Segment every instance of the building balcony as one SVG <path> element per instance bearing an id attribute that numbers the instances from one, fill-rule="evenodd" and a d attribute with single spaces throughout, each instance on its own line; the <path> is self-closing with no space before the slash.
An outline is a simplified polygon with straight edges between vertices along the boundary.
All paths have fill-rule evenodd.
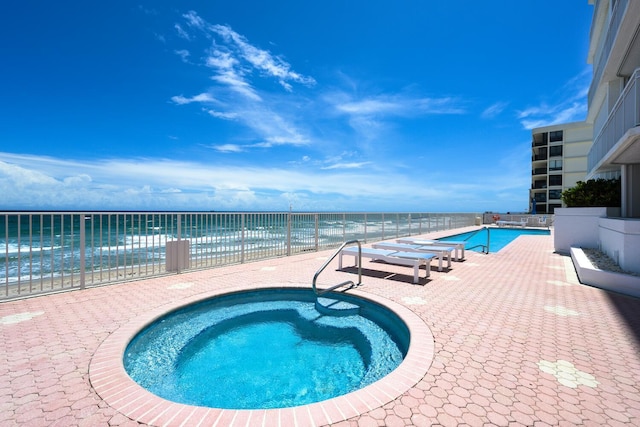
<path id="1" fill-rule="evenodd" d="M 547 188 L 547 184 L 546 181 L 535 181 L 532 187 L 532 189 L 545 189 Z"/>
<path id="2" fill-rule="evenodd" d="M 537 154 L 532 156 L 532 161 L 538 161 L 547 160 L 548 158 L 549 157 L 545 154 Z"/>
<path id="3" fill-rule="evenodd" d="M 611 165 L 640 163 L 640 106 L 640 68 L 637 68 L 610 113 L 608 118 L 596 136 L 589 152 L 587 169 L 589 174 L 593 174 L 599 170 L 611 169 Z"/>
<path id="4" fill-rule="evenodd" d="M 540 202 L 545 202 L 547 201 L 547 197 L 546 194 L 534 194 L 534 199 L 537 203 Z"/>
<path id="5" fill-rule="evenodd" d="M 628 0 L 618 0 L 616 3 L 607 27 L 606 34 L 603 42 L 598 48 L 593 62 L 594 68 L 592 82 L 588 92 L 588 104 L 591 105 L 593 98 L 601 80 L 620 27 L 622 21 L 627 10 Z"/>
<path id="6" fill-rule="evenodd" d="M 536 175 L 547 174 L 547 169 L 546 167 L 544 168 L 536 168 L 532 170 L 532 175 Z"/>

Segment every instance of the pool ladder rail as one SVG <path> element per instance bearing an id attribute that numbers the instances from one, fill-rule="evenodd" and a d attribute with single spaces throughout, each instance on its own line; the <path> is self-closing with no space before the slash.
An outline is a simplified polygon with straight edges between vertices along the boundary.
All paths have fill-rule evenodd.
<path id="1" fill-rule="evenodd" d="M 361 243 L 357 240 L 350 240 L 342 244 L 334 253 L 316 272 L 313 278 L 312 284 L 312 288 L 316 296 L 316 301 L 315 305 L 317 310 L 322 314 L 343 316 L 355 314 L 359 313 L 359 306 L 336 299 L 323 297 L 321 296 L 344 286 L 349 285 L 349 289 L 362 285 L 361 256 Z M 332 286 L 326 289 L 317 289 L 317 281 L 318 277 L 326 268 L 335 257 L 339 255 L 342 250 L 347 246 L 357 244 L 358 248 L 358 284 L 354 283 L 351 279 Z"/>
<path id="2" fill-rule="evenodd" d="M 488 227 L 482 227 L 481 229 L 477 230 L 470 235 L 466 238 L 465 237 L 464 241 L 467 241 L 472 237 L 481 232 L 485 230 L 487 231 L 487 241 L 486 245 L 480 244 L 471 247 L 465 248 L 469 250 L 479 247 L 483 248 L 482 249 L 482 253 L 489 254 L 490 242 L 490 228 Z"/>

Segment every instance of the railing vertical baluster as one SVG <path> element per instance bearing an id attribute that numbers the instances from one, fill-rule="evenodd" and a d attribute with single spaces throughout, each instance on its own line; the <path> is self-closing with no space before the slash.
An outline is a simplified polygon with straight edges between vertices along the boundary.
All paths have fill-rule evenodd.
<path id="1" fill-rule="evenodd" d="M 60 270 L 61 284 L 64 289 L 64 250 L 65 252 L 64 245 L 64 222 L 65 224 L 64 218 L 64 214 L 60 214 L 60 245 L 61 249 L 60 254 Z"/>
<path id="2" fill-rule="evenodd" d="M 33 234 L 33 215 L 29 213 L 29 292 L 32 293 L 33 291 Z"/>
<path id="3" fill-rule="evenodd" d="M 44 225 L 43 214 L 40 214 L 40 251 L 40 256 L 39 254 L 40 262 L 40 292 L 44 291 L 44 276 L 43 272 L 44 254 Z"/>
<path id="4" fill-rule="evenodd" d="M 84 214 L 80 212 L 79 217 L 79 228 L 80 240 L 79 244 L 80 256 L 79 264 L 80 276 L 80 289 L 85 289 L 85 279 L 86 281 L 85 272 L 86 262 L 85 255 L 86 257 L 85 248 L 86 245 L 85 240 L 86 235 L 85 224 L 86 219 Z"/>
<path id="5" fill-rule="evenodd" d="M 5 249 L 4 247 L 5 257 L 5 296 L 9 296 L 9 261 L 8 263 L 9 257 L 9 222 L 10 218 L 8 214 L 4 214 L 5 222 Z"/>
<path id="6" fill-rule="evenodd" d="M 243 212 L 241 215 L 240 228 L 241 226 L 241 261 L 239 262 L 244 263 L 245 261 L 245 215 Z"/>
<path id="7" fill-rule="evenodd" d="M 54 252 L 54 223 L 55 225 L 54 216 L 53 212 L 50 216 L 50 283 L 51 289 L 54 289 Z"/>
<path id="8" fill-rule="evenodd" d="M 291 256 L 291 225 L 292 217 L 291 208 L 290 206 L 289 212 L 287 216 L 287 251 L 286 249 L 287 256 Z"/>
<path id="9" fill-rule="evenodd" d="M 18 293 L 19 295 L 21 292 L 21 236 L 21 215 L 17 215 L 17 266 L 18 264 L 17 273 L 18 277 L 17 281 Z"/>

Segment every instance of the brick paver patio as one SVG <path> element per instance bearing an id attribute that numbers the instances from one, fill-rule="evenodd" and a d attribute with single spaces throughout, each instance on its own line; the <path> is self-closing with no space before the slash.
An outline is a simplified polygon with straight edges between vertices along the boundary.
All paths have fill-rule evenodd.
<path id="1" fill-rule="evenodd" d="M 467 250 L 465 262 L 454 262 L 451 269 L 440 273 L 433 267 L 430 279 L 413 285 L 411 268 L 366 262 L 361 292 L 390 300 L 412 311 L 424 321 L 434 338 L 433 357 L 423 376 L 400 395 L 375 406 L 361 401 L 356 415 L 341 420 L 341 413 L 323 414 L 330 424 L 339 426 L 514 425 L 640 425 L 640 299 L 610 293 L 578 283 L 570 258 L 553 253 L 553 236 L 522 236 L 499 253 L 485 255 Z M 255 286 L 310 286 L 314 272 L 333 251 L 321 252 L 14 301 L 0 304 L 0 426 L 116 426 L 141 425 L 106 402 L 94 389 L 89 367 L 100 345 L 142 315 L 200 295 Z M 201 425 L 292 425 L 312 425 L 312 416 L 288 418 L 284 409 L 280 418 L 259 413 L 207 418 Z M 172 415 L 170 409 L 155 424 L 198 425 L 201 421 L 185 411 Z M 355 277 L 351 268 L 337 272 L 337 259 L 319 279 L 324 285 Z"/>

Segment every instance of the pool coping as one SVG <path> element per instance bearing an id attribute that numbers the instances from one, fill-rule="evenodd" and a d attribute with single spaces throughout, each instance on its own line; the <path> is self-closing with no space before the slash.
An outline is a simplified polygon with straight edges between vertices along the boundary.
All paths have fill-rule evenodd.
<path id="1" fill-rule="evenodd" d="M 363 388 L 344 395 L 311 404 L 287 408 L 250 410 L 242 409 L 225 409 L 202 407 L 171 402 L 153 394 L 131 379 L 124 369 L 123 356 L 129 342 L 143 328 L 169 311 L 209 298 L 242 291 L 262 289 L 310 288 L 304 285 L 287 283 L 283 284 L 245 287 L 207 292 L 167 304 L 140 315 L 115 331 L 101 343 L 91 359 L 89 367 L 89 380 L 96 393 L 115 410 L 134 420 L 151 425 L 169 425 L 180 420 L 180 424 L 223 426 L 257 424 L 275 426 L 287 426 L 303 424 L 318 425 L 331 424 L 349 419 L 383 406 L 397 398 L 423 379 L 432 362 L 435 352 L 434 336 L 424 320 L 405 306 L 380 296 L 353 289 L 349 293 L 385 306 L 401 318 L 409 329 L 411 338 L 408 352 L 402 363 L 392 372 L 383 378 Z"/>

